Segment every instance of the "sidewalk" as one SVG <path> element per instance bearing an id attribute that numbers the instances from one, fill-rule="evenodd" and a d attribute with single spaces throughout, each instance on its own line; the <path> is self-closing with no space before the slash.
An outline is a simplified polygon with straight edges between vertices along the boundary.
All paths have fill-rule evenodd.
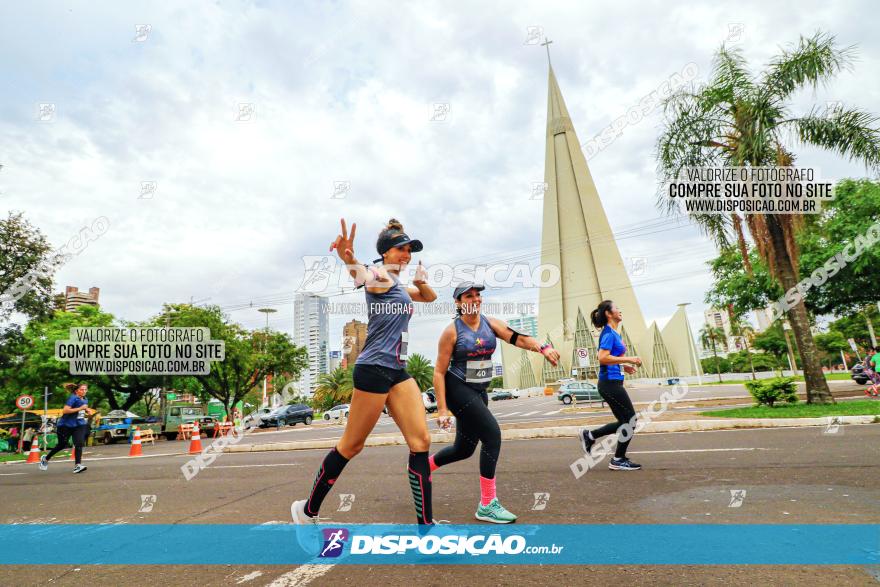
<path id="1" fill-rule="evenodd" d="M 804 418 L 723 419 L 666 419 L 660 418 L 645 425 L 640 433 L 690 432 L 755 428 L 827 427 L 832 434 L 831 427 L 835 425 L 860 425 L 880 423 L 880 416 L 865 415 L 861 416 L 844 416 L 834 417 Z M 540 439 L 545 438 L 575 437 L 587 422 L 566 420 L 564 425 L 554 425 L 550 423 L 518 428 L 515 424 L 502 427 L 502 440 Z M 223 452 L 258 452 L 333 448 L 339 439 L 323 439 L 247 445 L 238 445 L 227 447 Z M 382 446 L 405 445 L 405 438 L 399 433 L 370 435 L 366 441 L 365 446 Z M 431 443 L 449 443 L 454 441 L 454 433 L 431 432 Z"/>

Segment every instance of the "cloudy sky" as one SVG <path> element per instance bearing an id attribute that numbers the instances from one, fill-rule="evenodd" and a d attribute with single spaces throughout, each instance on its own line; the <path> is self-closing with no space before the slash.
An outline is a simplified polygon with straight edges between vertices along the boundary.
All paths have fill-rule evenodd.
<path id="1" fill-rule="evenodd" d="M 0 47 L 5 58 L 0 99 L 0 206 L 21 211 L 58 247 L 102 216 L 110 228 L 57 274 L 57 285 L 100 286 L 102 307 L 119 317 L 137 321 L 158 312 L 163 302 L 199 301 L 223 306 L 234 320 L 252 329 L 265 324 L 256 307 L 274 306 L 270 326 L 293 333 L 293 293 L 304 278 L 304 256 L 324 255 L 342 216 L 359 223 L 358 258 L 371 261 L 377 232 L 390 215 L 401 219 L 409 233 L 425 242 L 424 263 L 483 262 L 538 252 L 542 203 L 531 197 L 531 183 L 543 180 L 548 62 L 543 47 L 529 41 L 530 31 L 540 30 L 551 39 L 552 63 L 582 144 L 690 63 L 697 64 L 697 82 L 706 78 L 714 50 L 723 42 L 740 47 L 756 69 L 784 46 L 818 29 L 834 33 L 842 45 L 858 45 L 858 62 L 830 87 L 797 95 L 796 111 L 835 100 L 873 110 L 880 104 L 880 44 L 871 2 L 738 2 L 727 7 L 701 2 L 406 3 L 388 2 L 78 2 L 51 0 L 0 6 Z M 703 297 L 710 280 L 703 263 L 713 255 L 712 245 L 691 226 L 656 225 L 654 145 L 661 121 L 656 109 L 588 162 L 624 258 L 646 258 L 643 273 L 632 277 L 646 319 L 665 323 L 679 302 L 692 301 L 692 325 L 702 321 Z M 828 178 L 865 175 L 862 167 L 813 150 L 797 148 L 799 165 L 816 167 Z M 434 357 L 436 339 L 447 317 L 414 318 L 412 350 Z M 538 290 L 518 288 L 491 293 L 494 300 L 536 302 Z M 330 317 L 331 348 L 339 348 L 344 315 Z M 362 293 L 333 297 L 333 301 L 358 301 Z"/>

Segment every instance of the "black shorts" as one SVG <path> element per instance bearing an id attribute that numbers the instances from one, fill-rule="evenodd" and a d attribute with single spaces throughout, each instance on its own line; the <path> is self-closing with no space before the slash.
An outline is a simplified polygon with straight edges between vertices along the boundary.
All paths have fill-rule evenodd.
<path id="1" fill-rule="evenodd" d="M 353 372 L 353 380 L 354 388 L 363 391 L 374 393 L 388 393 L 391 387 L 412 377 L 405 369 L 395 369 L 377 365 L 355 364 Z"/>

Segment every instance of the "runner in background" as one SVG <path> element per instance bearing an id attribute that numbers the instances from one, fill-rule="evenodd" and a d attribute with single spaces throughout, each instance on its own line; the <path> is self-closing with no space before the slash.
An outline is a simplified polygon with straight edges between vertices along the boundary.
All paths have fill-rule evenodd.
<path id="1" fill-rule="evenodd" d="M 89 390 L 86 384 L 67 383 L 63 386 L 71 394 L 62 409 L 62 416 L 57 420 L 56 430 L 58 441 L 56 445 L 48 454 L 41 457 L 39 468 L 43 471 L 47 470 L 49 460 L 60 451 L 67 448 L 69 440 L 73 438 L 75 459 L 75 466 L 72 473 L 79 473 L 85 471 L 88 467 L 81 465 L 82 452 L 89 429 L 87 417 L 96 414 L 89 406 L 85 396 Z"/>
<path id="2" fill-rule="evenodd" d="M 637 470 L 642 467 L 626 458 L 626 452 L 635 428 L 635 410 L 623 383 L 624 373 L 633 374 L 636 366 L 641 365 L 641 358 L 633 356 L 625 356 L 626 348 L 617 330 L 623 319 L 621 310 L 610 300 L 604 300 L 591 314 L 591 320 L 595 328 L 601 329 L 597 353 L 600 366 L 598 385 L 599 394 L 609 406 L 617 421 L 605 425 L 592 431 L 585 429 L 581 432 L 582 449 L 588 454 L 596 440 L 603 436 L 614 433 L 618 433 L 618 442 L 614 457 L 609 464 L 611 470 Z M 621 430 L 626 426 L 632 426 L 628 432 L 628 436 Z"/>

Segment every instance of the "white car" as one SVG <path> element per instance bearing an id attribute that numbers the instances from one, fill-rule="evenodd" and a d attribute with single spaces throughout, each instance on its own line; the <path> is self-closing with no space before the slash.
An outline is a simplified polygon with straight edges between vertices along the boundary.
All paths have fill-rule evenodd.
<path id="1" fill-rule="evenodd" d="M 350 405 L 348 404 L 341 404 L 334 407 L 324 413 L 323 418 L 324 420 L 328 421 L 332 419 L 338 419 L 342 417 L 348 418 Z"/>
<path id="2" fill-rule="evenodd" d="M 272 412 L 273 409 L 268 407 L 262 407 L 248 414 L 242 419 L 242 427 L 251 427 L 255 426 L 264 427 L 263 425 L 262 418 Z"/>

